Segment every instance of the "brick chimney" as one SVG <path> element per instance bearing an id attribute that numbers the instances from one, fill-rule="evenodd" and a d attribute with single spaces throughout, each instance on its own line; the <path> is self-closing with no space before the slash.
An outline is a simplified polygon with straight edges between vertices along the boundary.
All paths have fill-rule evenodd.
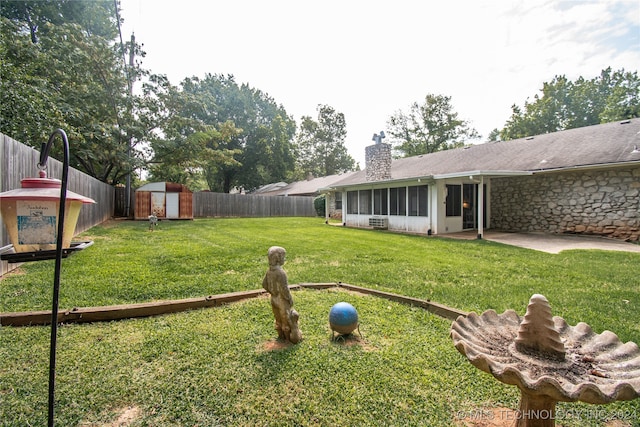
<path id="1" fill-rule="evenodd" d="M 365 172 L 367 181 L 378 181 L 391 179 L 391 163 L 392 161 L 391 146 L 392 145 L 380 142 L 365 148 Z"/>

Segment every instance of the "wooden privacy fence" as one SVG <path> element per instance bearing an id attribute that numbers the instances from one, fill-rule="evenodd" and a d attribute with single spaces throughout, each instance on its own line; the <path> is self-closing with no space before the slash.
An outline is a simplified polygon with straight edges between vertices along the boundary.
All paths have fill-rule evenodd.
<path id="1" fill-rule="evenodd" d="M 313 217 L 317 216 L 314 206 L 313 197 L 307 196 L 265 196 L 202 192 L 195 192 L 193 196 L 193 211 L 194 217 L 263 217 L 282 216 Z"/>
<path id="2" fill-rule="evenodd" d="M 80 233 L 112 217 L 114 208 L 114 191 L 113 187 L 75 169 L 69 167 L 68 190 L 96 200 L 96 204 L 86 204 L 82 207 L 76 228 L 75 233 Z M 21 187 L 21 180 L 25 178 L 38 177 L 38 170 L 37 166 L 40 156 L 40 151 L 27 146 L 5 135 L 0 133 L 0 193 Z M 61 179 L 62 175 L 63 163 L 50 156 L 47 162 L 47 177 Z M 10 244 L 9 236 L 0 218 L 0 247 Z M 0 276 L 16 265 L 1 261 L 0 266 Z"/>
<path id="3" fill-rule="evenodd" d="M 222 217 L 246 217 L 293 216 L 312 217 L 317 216 L 313 203 L 314 197 L 308 196 L 268 196 L 246 195 L 206 192 L 195 192 L 192 197 L 193 213 L 193 218 Z M 115 216 L 124 216 L 124 210 L 126 194 L 124 188 L 115 188 L 116 196 Z M 134 212 L 139 202 L 139 192 L 131 191 L 131 217 L 134 217 Z M 144 213 L 135 212 L 136 217 L 145 218 Z M 148 197 L 148 195 L 141 196 Z"/>

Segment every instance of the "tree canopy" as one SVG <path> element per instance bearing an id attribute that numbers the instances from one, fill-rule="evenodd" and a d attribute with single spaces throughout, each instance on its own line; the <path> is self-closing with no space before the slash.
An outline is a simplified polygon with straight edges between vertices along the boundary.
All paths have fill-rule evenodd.
<path id="1" fill-rule="evenodd" d="M 151 172 L 152 179 L 167 179 L 186 184 L 185 179 L 196 180 L 200 177 L 210 191 L 229 192 L 234 186 L 250 190 L 264 183 L 281 181 L 294 170 L 294 157 L 292 141 L 295 130 L 295 122 L 274 100 L 264 93 L 245 84 L 238 85 L 232 75 L 207 74 L 203 79 L 193 77 L 183 80 L 179 87 L 169 86 L 159 97 L 166 110 L 166 118 L 161 126 L 162 137 L 154 138 L 151 144 L 154 154 Z"/>
<path id="2" fill-rule="evenodd" d="M 297 150 L 296 179 L 305 179 L 309 176 L 317 177 L 333 175 L 348 171 L 354 170 L 355 160 L 348 154 L 345 144 L 347 132 L 344 114 L 336 111 L 333 107 L 326 105 L 318 105 L 317 109 L 318 113 L 317 121 L 309 116 L 302 116 L 300 128 L 296 136 Z"/>
<path id="3" fill-rule="evenodd" d="M 154 125 L 148 97 L 129 97 L 127 75 L 134 80 L 146 72 L 137 67 L 125 66 L 123 46 L 116 42 L 117 18 L 114 2 L 109 0 L 86 2 L 67 0 L 51 1 L 20 1 L 0 2 L 0 55 L 4 59 L 0 74 L 2 85 L 0 93 L 0 131 L 37 148 L 55 128 L 63 128 L 70 137 L 71 165 L 102 181 L 115 184 L 122 181 L 127 174 L 140 164 L 140 159 L 129 154 L 138 142 L 146 139 Z M 136 44 L 127 46 L 140 56 L 144 54 Z M 54 154 L 62 147 L 53 147 Z"/>
<path id="4" fill-rule="evenodd" d="M 401 153 L 404 158 L 464 146 L 469 140 L 479 138 L 477 131 L 470 126 L 469 122 L 459 118 L 451 103 L 451 97 L 441 95 L 427 94 L 423 104 L 415 102 L 411 105 L 408 113 L 399 110 L 388 119 L 388 133 L 395 145 L 395 149 Z"/>
<path id="5" fill-rule="evenodd" d="M 526 100 L 523 108 L 513 104 L 511 116 L 500 133 L 500 137 L 505 140 L 575 128 L 614 121 L 640 117 L 640 79 L 637 71 L 628 72 L 623 69 L 616 71 L 606 68 L 600 75 L 589 80 L 580 77 L 573 82 L 563 75 L 555 76 L 552 81 L 543 83 L 541 94 L 536 94 L 532 101 Z"/>

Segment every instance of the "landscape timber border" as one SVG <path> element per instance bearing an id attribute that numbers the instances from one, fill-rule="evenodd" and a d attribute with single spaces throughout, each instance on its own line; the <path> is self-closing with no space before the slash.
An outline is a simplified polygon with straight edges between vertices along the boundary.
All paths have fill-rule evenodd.
<path id="1" fill-rule="evenodd" d="M 264 289 L 243 291 L 177 300 L 170 300 L 118 305 L 78 308 L 77 307 L 67 310 L 59 310 L 58 317 L 58 323 L 84 323 L 119 320 L 133 318 L 147 317 L 218 306 L 261 296 L 267 294 Z M 304 289 L 322 289 L 339 288 L 363 294 L 370 295 L 405 304 L 420 307 L 436 315 L 453 321 L 460 316 L 467 316 L 467 312 L 429 301 L 400 295 L 338 282 L 333 283 L 302 283 L 289 286 L 291 290 Z M 14 312 L 0 313 L 0 326 L 26 326 L 47 325 L 51 323 L 51 311 L 29 311 L 25 312 Z"/>

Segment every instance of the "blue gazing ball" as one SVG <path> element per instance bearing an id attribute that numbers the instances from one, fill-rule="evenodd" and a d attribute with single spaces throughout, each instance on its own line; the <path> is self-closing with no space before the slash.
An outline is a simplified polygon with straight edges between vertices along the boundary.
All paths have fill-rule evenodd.
<path id="1" fill-rule="evenodd" d="M 354 331 L 358 326 L 358 314 L 356 309 L 351 304 L 344 302 L 339 302 L 332 306 L 329 313 L 329 322 L 332 330 L 342 335 L 347 335 Z"/>

